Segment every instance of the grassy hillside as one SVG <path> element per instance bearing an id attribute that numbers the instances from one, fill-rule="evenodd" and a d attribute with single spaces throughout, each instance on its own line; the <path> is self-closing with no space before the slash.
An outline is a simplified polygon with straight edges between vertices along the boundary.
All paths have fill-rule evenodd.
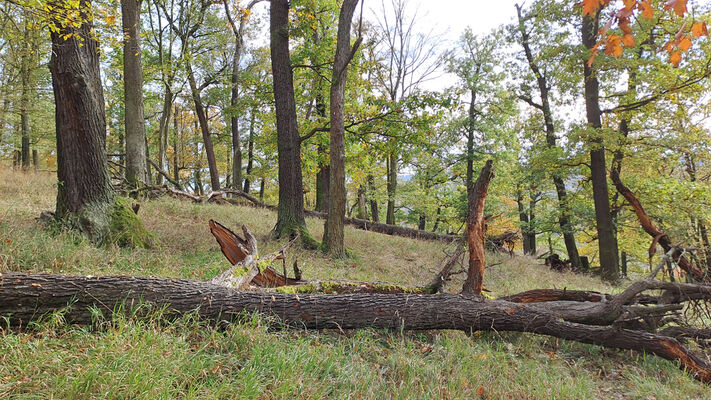
<path id="1" fill-rule="evenodd" d="M 31 329 L 20 332 L 0 328 L 0 398 L 166 398 L 480 398 L 538 399 L 543 398 L 711 398 L 709 388 L 691 379 L 670 362 L 635 352 L 611 350 L 528 334 L 476 333 L 471 336 L 449 331 L 417 333 L 375 330 L 311 332 L 270 330 L 259 316 L 246 316 L 244 321 L 219 331 L 189 317 L 167 325 L 158 318 L 126 319 L 99 321 L 92 327 L 67 326 L 58 314 Z M 96 248 L 71 232 L 50 233 L 34 221 L 41 211 L 54 209 L 56 176 L 0 171 L 0 271 L 45 272 L 94 275 L 139 275 L 207 279 L 229 267 L 206 225 L 211 218 L 233 228 L 245 223 L 257 236 L 262 254 L 279 248 L 282 244 L 265 239 L 276 218 L 270 211 L 227 205 L 198 205 L 167 198 L 142 203 L 140 215 L 162 244 L 158 249 L 131 251 L 114 247 Z M 415 284 L 430 281 L 448 245 L 370 233 L 346 227 L 346 242 L 353 255 L 346 260 L 332 260 L 317 252 L 298 250 L 289 254 L 289 262 L 296 258 L 306 278 L 373 280 Z M 530 258 L 491 255 L 485 285 L 496 297 L 532 288 L 567 287 L 616 292 L 593 277 L 554 273 Z M 323 220 L 308 220 L 309 230 L 320 239 Z M 452 282 L 448 289 L 455 292 L 462 283 Z"/>

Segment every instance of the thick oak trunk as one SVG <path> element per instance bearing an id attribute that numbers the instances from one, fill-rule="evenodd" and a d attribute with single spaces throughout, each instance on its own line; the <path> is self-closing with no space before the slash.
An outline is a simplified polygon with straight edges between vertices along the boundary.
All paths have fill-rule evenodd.
<path id="1" fill-rule="evenodd" d="M 110 184 L 105 147 L 105 105 L 100 75 L 98 46 L 92 32 L 93 26 L 88 15 L 82 12 L 83 23 L 80 28 L 62 27 L 56 32 L 51 32 L 52 46 L 50 65 L 55 104 L 57 147 L 58 186 L 56 210 L 56 217 L 83 231 L 94 241 L 101 241 L 109 231 L 109 207 L 113 204 L 114 194 Z M 90 3 L 81 0 L 80 9 L 85 11 Z"/>
<path id="2" fill-rule="evenodd" d="M 306 231 L 304 212 L 303 189 L 303 180 L 300 155 L 300 139 L 298 131 L 292 71 L 291 67 L 289 47 L 289 2 L 285 0 L 272 0 L 270 8 L 270 46 L 272 66 L 277 132 L 279 194 L 277 222 L 273 232 L 278 236 L 290 236 L 295 234 L 299 231 Z"/>
<path id="3" fill-rule="evenodd" d="M 110 319 L 121 304 L 124 311 L 140 304 L 150 304 L 158 308 L 166 307 L 166 317 L 196 312 L 200 317 L 218 322 L 235 320 L 244 315 L 255 312 L 280 318 L 278 322 L 299 329 L 351 329 L 369 327 L 410 330 L 453 329 L 468 332 L 483 330 L 529 332 L 614 348 L 645 351 L 678 362 L 696 378 L 704 382 L 711 382 L 711 367 L 670 337 L 616 327 L 596 327 L 563 321 L 553 314 L 533 309 L 530 304 L 525 305 L 502 300 L 486 301 L 459 295 L 380 294 L 317 295 L 242 292 L 209 283 L 177 279 L 126 277 L 72 277 L 56 275 L 30 275 L 11 273 L 3 274 L 0 280 L 0 313 L 11 326 L 24 326 L 50 312 L 60 311 L 68 323 L 93 323 L 97 309 Z"/>

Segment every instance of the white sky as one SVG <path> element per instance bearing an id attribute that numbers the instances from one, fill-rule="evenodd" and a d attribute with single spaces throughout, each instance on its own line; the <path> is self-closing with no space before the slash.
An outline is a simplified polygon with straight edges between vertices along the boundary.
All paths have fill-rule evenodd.
<path id="1" fill-rule="evenodd" d="M 457 40 L 468 26 L 477 34 L 483 34 L 500 25 L 511 22 L 516 15 L 515 5 L 517 1 L 513 0 L 409 0 L 416 4 L 419 3 L 419 16 L 427 16 L 422 18 L 423 23 L 435 25 L 435 30 L 446 31 L 448 40 Z M 380 5 L 380 0 L 365 0 L 368 7 L 375 7 Z M 519 3 L 524 3 L 524 0 L 518 0 Z"/>

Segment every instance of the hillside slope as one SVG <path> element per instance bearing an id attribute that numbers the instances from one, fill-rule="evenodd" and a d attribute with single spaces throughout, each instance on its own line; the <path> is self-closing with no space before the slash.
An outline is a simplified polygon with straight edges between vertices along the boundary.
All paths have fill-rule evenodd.
<path id="1" fill-rule="evenodd" d="M 150 316 L 110 322 L 100 320 L 92 327 L 66 326 L 57 314 L 30 330 L 15 332 L 0 329 L 0 398 L 147 398 L 326 398 L 354 397 L 377 398 L 623 398 L 704 398 L 708 388 L 684 375 L 670 362 L 632 352 L 616 351 L 527 334 L 475 333 L 469 337 L 459 332 L 402 333 L 365 330 L 354 332 L 324 332 L 270 331 L 257 316 L 246 316 L 244 321 L 220 331 L 188 318 L 167 325 Z M 158 249 L 133 251 L 112 247 L 96 248 L 71 232 L 50 233 L 34 221 L 41 211 L 54 209 L 56 177 L 45 174 L 22 174 L 0 169 L 0 271 L 46 272 L 93 275 L 139 275 L 207 279 L 229 267 L 206 225 L 211 218 L 233 228 L 245 223 L 257 236 L 262 253 L 280 248 L 281 244 L 265 239 L 276 218 L 270 211 L 230 205 L 198 205 L 167 198 L 143 202 L 140 215 L 162 244 Z M 346 244 L 353 256 L 344 260 L 334 260 L 314 251 L 292 250 L 288 261 L 297 260 L 305 278 L 322 278 L 385 281 L 417 285 L 432 279 L 439 261 L 451 245 L 382 235 L 346 227 Z M 561 287 L 616 291 L 590 276 L 554 273 L 532 258 L 491 255 L 485 285 L 496 297 L 533 288 Z M 322 220 L 308 220 L 308 228 L 318 239 L 322 234 Z M 449 291 L 457 291 L 462 285 L 458 280 L 449 284 Z"/>

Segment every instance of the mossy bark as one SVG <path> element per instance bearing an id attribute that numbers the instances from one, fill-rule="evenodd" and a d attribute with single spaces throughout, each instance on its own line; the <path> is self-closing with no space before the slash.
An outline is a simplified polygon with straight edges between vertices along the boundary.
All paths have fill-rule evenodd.
<path id="1" fill-rule="evenodd" d="M 110 226 L 110 232 L 105 242 L 116 244 L 122 247 L 141 248 L 151 248 L 156 246 L 157 241 L 154 235 L 146 229 L 143 223 L 136 213 L 132 210 L 130 200 L 122 197 L 116 197 L 114 203 L 111 207 L 109 214 Z"/>

